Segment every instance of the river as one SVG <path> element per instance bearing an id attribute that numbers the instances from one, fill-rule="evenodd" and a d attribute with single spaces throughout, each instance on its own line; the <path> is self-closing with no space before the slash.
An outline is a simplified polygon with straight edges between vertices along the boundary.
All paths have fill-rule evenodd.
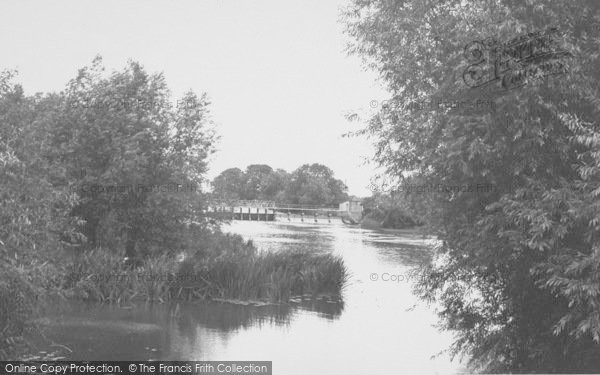
<path id="1" fill-rule="evenodd" d="M 56 345 L 41 352 L 58 349 L 66 359 L 89 360 L 260 360 L 273 361 L 273 373 L 285 375 L 325 374 L 329 375 L 422 373 L 443 374 L 460 372 L 461 367 L 457 360 L 451 362 L 446 354 L 431 358 L 451 344 L 451 336 L 434 327 L 436 319 L 431 309 L 419 302 L 412 293 L 409 278 L 411 269 L 426 261 L 428 256 L 427 243 L 421 236 L 409 231 L 391 232 L 362 229 L 338 225 L 322 225 L 237 221 L 224 227 L 225 231 L 239 234 L 252 241 L 261 251 L 281 251 L 287 249 L 306 249 L 316 252 L 328 252 L 342 256 L 350 274 L 350 280 L 343 294 L 343 302 L 296 300 L 288 306 L 249 306 L 210 302 L 166 305 L 138 305 L 124 308 L 65 302 L 61 309 L 42 319 L 44 337 Z"/>

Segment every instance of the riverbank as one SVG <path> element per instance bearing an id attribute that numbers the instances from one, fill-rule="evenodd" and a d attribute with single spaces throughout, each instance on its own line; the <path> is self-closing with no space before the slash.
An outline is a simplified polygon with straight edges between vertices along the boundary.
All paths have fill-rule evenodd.
<path id="1" fill-rule="evenodd" d="M 29 323 L 36 315 L 37 307 L 43 306 L 48 299 L 91 301 L 106 304 L 130 304 L 136 301 L 164 303 L 174 301 L 216 300 L 260 304 L 276 304 L 287 303 L 295 297 L 310 295 L 317 297 L 327 295 L 333 300 L 339 300 L 348 276 L 342 260 L 330 254 L 318 254 L 306 251 L 259 252 L 251 241 L 244 241 L 240 235 L 225 234 L 218 231 L 204 234 L 194 239 L 196 247 L 179 253 L 177 258 L 172 254 L 155 255 L 139 260 L 134 266 L 124 263 L 122 254 L 100 248 L 74 255 L 64 254 L 53 262 L 34 262 L 28 267 L 22 266 L 0 265 L 0 326 L 6 339 L 0 345 L 0 359 L 16 358 L 23 345 L 22 335 L 29 328 L 35 328 Z"/>

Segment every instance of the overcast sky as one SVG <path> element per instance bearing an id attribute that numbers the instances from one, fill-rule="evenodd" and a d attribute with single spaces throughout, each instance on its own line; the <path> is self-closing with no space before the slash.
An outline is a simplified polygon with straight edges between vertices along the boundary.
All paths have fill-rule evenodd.
<path id="1" fill-rule="evenodd" d="M 190 89 L 198 93 L 207 92 L 212 102 L 212 113 L 221 139 L 218 152 L 211 160 L 209 178 L 230 167 L 244 168 L 249 164 L 265 164 L 290 171 L 305 163 L 321 162 L 333 169 L 337 177 L 345 181 L 351 193 L 362 196 L 370 194 L 367 186 L 374 173 L 374 165 L 364 165 L 364 159 L 373 154 L 367 140 L 342 138 L 342 134 L 349 130 L 357 130 L 361 124 L 347 122 L 344 116 L 345 111 L 368 113 L 371 101 L 385 99 L 385 94 L 375 73 L 363 70 L 359 57 L 348 57 L 344 48 L 349 38 L 342 33 L 343 26 L 339 21 L 339 9 L 347 3 L 341 0 L 258 0 L 128 1 L 96 0 L 55 1 L 0 0 L 0 69 L 18 69 L 20 81 L 28 94 L 62 90 L 80 67 L 88 65 L 98 53 L 109 70 L 123 69 L 128 59 L 138 60 L 151 72 L 164 72 L 175 99 Z"/>

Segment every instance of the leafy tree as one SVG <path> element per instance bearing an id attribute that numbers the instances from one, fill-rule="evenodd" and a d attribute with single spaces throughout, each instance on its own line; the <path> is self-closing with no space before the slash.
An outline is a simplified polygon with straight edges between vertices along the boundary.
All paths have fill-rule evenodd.
<path id="1" fill-rule="evenodd" d="M 261 199 L 267 199 L 266 190 L 268 189 L 267 180 L 270 175 L 273 174 L 273 170 L 269 165 L 249 165 L 246 169 L 245 175 L 246 179 L 244 190 L 244 199 L 252 200 Z"/>
<path id="2" fill-rule="evenodd" d="M 264 199 L 268 199 L 273 200 L 277 202 L 283 202 L 285 189 L 289 181 L 290 177 L 289 173 L 282 169 L 278 169 L 266 176 L 263 186 L 262 192 Z"/>
<path id="3" fill-rule="evenodd" d="M 44 285 L 52 285 L 61 276 L 56 267 L 48 264 L 62 252 L 65 242 L 79 235 L 73 228 L 75 224 L 69 216 L 70 210 L 77 202 L 77 196 L 59 183 L 64 176 L 64 168 L 52 157 L 53 153 L 49 137 L 49 131 L 57 114 L 57 95 L 26 97 L 21 86 L 13 83 L 15 72 L 0 72 L 0 359 L 5 360 L 17 357 L 27 351 L 27 343 L 22 337 L 29 323 L 36 306 L 45 296 L 40 290 L 40 279 L 44 280 Z"/>
<path id="4" fill-rule="evenodd" d="M 188 92 L 173 109 L 170 100 L 170 95 L 163 76 L 159 74 L 150 75 L 137 63 L 131 61 L 124 71 L 106 75 L 98 57 L 90 67 L 82 68 L 77 77 L 69 83 L 62 104 L 60 120 L 52 130 L 53 142 L 68 176 L 67 182 L 80 194 L 81 202 L 73 209 L 72 214 L 85 220 L 85 225 L 81 228 L 91 247 L 102 246 L 113 248 L 125 247 L 127 256 L 133 256 L 140 250 L 147 252 L 170 249 L 181 243 L 185 226 L 192 221 L 202 221 L 203 198 L 199 188 L 206 170 L 206 158 L 212 153 L 215 140 L 208 111 L 209 102 L 204 94 L 201 98 Z"/>
<path id="5" fill-rule="evenodd" d="M 0 259 L 11 264 L 19 265 L 29 263 L 33 255 L 43 258 L 53 256 L 47 251 L 60 249 L 61 234 L 67 233 L 72 222 L 68 218 L 70 209 L 77 201 L 77 197 L 64 187 L 58 187 L 57 182 L 64 174 L 64 169 L 53 159 L 48 134 L 52 121 L 57 115 L 55 110 L 56 98 L 52 96 L 25 97 L 22 87 L 11 82 L 16 72 L 5 72 L 0 75 L 0 198 L 1 202 L 0 217 Z"/>
<path id="6" fill-rule="evenodd" d="M 246 183 L 246 177 L 244 172 L 238 168 L 229 168 L 213 179 L 213 195 L 222 199 L 242 199 L 244 196 L 244 191 Z"/>
<path id="7" fill-rule="evenodd" d="M 305 164 L 298 168 L 290 176 L 290 180 L 286 188 L 284 195 L 286 202 L 295 204 L 312 205 L 333 205 L 338 204 L 348 199 L 347 188 L 341 180 L 335 179 L 333 171 L 324 165 L 316 164 Z"/>
<path id="8" fill-rule="evenodd" d="M 424 299 L 437 303 L 444 327 L 458 333 L 452 352 L 470 355 L 472 365 L 488 372 L 598 372 L 600 368 L 600 317 L 599 182 L 598 135 L 600 104 L 599 35 L 600 5 L 597 1 L 483 0 L 416 1 L 355 0 L 345 13 L 348 33 L 356 40 L 350 51 L 363 56 L 369 66 L 379 71 L 390 92 L 393 105 L 385 106 L 371 118 L 361 134 L 371 135 L 377 144 L 376 158 L 391 175 L 401 179 L 409 171 L 418 183 L 444 186 L 493 184 L 493 191 L 461 191 L 448 194 L 409 195 L 425 209 L 429 226 L 442 242 L 436 250 L 437 258 L 427 269 L 418 291 Z M 465 45 L 492 37 L 501 42 L 551 27 L 559 29 L 554 42 L 574 57 L 558 59 L 568 73 L 545 77 L 539 71 L 526 77 L 525 86 L 505 91 L 500 81 L 472 89 L 463 80 L 472 54 L 463 52 Z M 478 99 L 490 100 L 490 110 L 460 106 L 421 109 L 415 102 L 458 101 L 472 103 Z M 512 60 L 508 63 L 515 77 L 527 71 Z"/>
<path id="9" fill-rule="evenodd" d="M 412 217 L 410 208 L 406 206 L 403 200 L 398 199 L 390 194 L 382 192 L 374 192 L 372 196 L 362 200 L 363 212 L 363 217 L 374 220 L 384 228 L 393 228 L 398 229 L 416 226 L 418 222 Z"/>

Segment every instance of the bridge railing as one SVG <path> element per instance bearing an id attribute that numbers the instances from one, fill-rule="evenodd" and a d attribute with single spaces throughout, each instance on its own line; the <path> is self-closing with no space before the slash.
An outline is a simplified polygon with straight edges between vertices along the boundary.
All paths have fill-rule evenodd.
<path id="1" fill-rule="evenodd" d="M 315 213 L 320 214 L 324 214 L 331 213 L 336 214 L 342 212 L 336 208 L 316 208 L 294 207 L 276 207 L 272 209 L 278 212 L 285 213 L 300 214 L 298 213 L 311 214 Z"/>
<path id="2" fill-rule="evenodd" d="M 286 203 L 281 203 L 276 205 L 277 208 L 285 208 L 306 209 L 313 209 L 332 210 L 338 210 L 338 206 L 313 205 L 296 204 Z"/>
<path id="3" fill-rule="evenodd" d="M 265 208 L 271 208 L 279 210 L 283 210 L 287 209 L 294 210 L 318 210 L 335 211 L 339 210 L 337 206 L 313 205 L 308 205 L 288 203 L 277 203 L 273 201 L 251 200 L 228 200 L 222 199 L 220 200 L 211 200 L 208 205 L 211 206 L 234 207 L 242 207 Z"/>
<path id="4" fill-rule="evenodd" d="M 255 200 L 231 200 L 219 199 L 217 200 L 212 200 L 208 202 L 208 206 L 214 206 L 237 207 L 251 207 L 268 208 L 275 207 L 275 201 Z"/>

